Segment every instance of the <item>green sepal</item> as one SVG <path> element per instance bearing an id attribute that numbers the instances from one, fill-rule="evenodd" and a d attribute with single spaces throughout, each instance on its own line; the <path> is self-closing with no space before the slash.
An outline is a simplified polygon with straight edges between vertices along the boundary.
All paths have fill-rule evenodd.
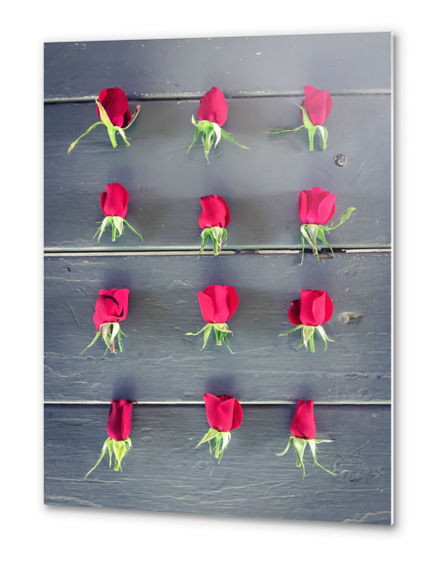
<path id="1" fill-rule="evenodd" d="M 327 341 L 333 342 L 334 344 L 334 340 L 331 340 L 327 335 L 323 327 L 324 326 L 316 326 L 317 330 L 321 336 L 325 344 L 325 348 L 322 353 L 323 353 L 326 351 L 327 347 Z"/>
<path id="2" fill-rule="evenodd" d="M 343 214 L 338 224 L 334 226 L 332 226 L 332 222 L 330 227 L 326 226 L 321 227 L 328 232 L 335 229 L 345 222 L 348 219 L 352 212 L 356 210 L 356 208 L 350 207 Z"/>
<path id="3" fill-rule="evenodd" d="M 88 128 L 86 132 L 76 139 L 77 140 L 73 142 L 68 149 L 68 156 L 80 139 L 84 137 L 86 135 L 93 129 L 98 125 L 103 124 L 102 121 L 98 121 Z"/>
<path id="4" fill-rule="evenodd" d="M 297 349 L 299 350 L 304 344 L 307 351 L 309 342 L 311 352 L 315 353 L 314 335 L 316 328 L 325 343 L 325 348 L 323 352 L 327 350 L 327 341 L 335 342 L 327 336 L 323 326 L 309 326 L 300 324 L 283 334 L 279 334 L 279 337 L 288 335 L 290 333 L 302 329 L 302 336 L 301 341 Z"/>
<path id="5" fill-rule="evenodd" d="M 276 134 L 290 132 L 295 132 L 305 127 L 304 125 L 300 125 L 302 126 L 292 129 L 273 129 L 267 132 L 270 134 Z"/>
<path id="6" fill-rule="evenodd" d="M 96 334 L 93 340 L 81 353 L 82 354 L 89 348 L 94 344 L 101 334 L 101 329 L 99 329 Z"/>
<path id="7" fill-rule="evenodd" d="M 214 255 L 218 255 L 221 251 L 223 243 L 226 244 L 227 238 L 227 229 L 220 227 L 211 227 L 203 229 L 201 236 L 202 241 L 199 256 L 203 251 L 206 243 L 209 238 L 211 238 L 213 249 Z"/>
<path id="8" fill-rule="evenodd" d="M 221 460 L 224 452 L 230 442 L 231 436 L 230 432 L 222 432 L 212 428 L 210 428 L 207 434 L 203 438 L 200 442 L 195 448 L 206 442 L 209 442 L 209 446 L 210 454 L 214 454 L 218 460 L 218 465 Z M 215 442 L 212 446 L 211 441 L 215 438 Z"/>
<path id="9" fill-rule="evenodd" d="M 296 464 L 297 468 L 302 467 L 303 471 L 303 476 L 303 480 L 305 476 L 305 467 L 303 461 L 303 457 L 305 449 L 307 444 L 307 440 L 305 439 L 293 437 L 293 445 L 295 450 L 296 458 Z"/>
<path id="10" fill-rule="evenodd" d="M 92 242 L 99 232 L 98 241 L 98 245 L 102 235 L 107 227 L 111 224 L 112 228 L 112 241 L 115 241 L 118 237 L 122 235 L 124 231 L 124 226 L 125 224 L 136 234 L 141 238 L 143 242 L 143 238 L 124 218 L 116 216 L 106 216 L 102 222 L 101 225 L 96 232 L 92 240 Z"/>
<path id="11" fill-rule="evenodd" d="M 280 453 L 273 453 L 277 456 L 281 456 L 285 455 L 288 451 L 290 447 L 291 443 L 294 438 L 292 435 L 289 439 L 288 443 L 285 449 Z"/>
<path id="12" fill-rule="evenodd" d="M 130 123 L 125 127 L 124 126 L 123 131 L 127 130 L 133 123 L 137 117 L 140 111 L 141 107 L 142 106 L 138 105 L 136 106 L 136 110 L 134 114 L 135 115 L 132 115 Z"/>
<path id="13" fill-rule="evenodd" d="M 317 452 L 316 443 L 327 442 L 332 442 L 332 440 L 314 439 L 311 440 L 307 440 L 308 443 L 310 447 L 313 458 L 314 464 L 318 466 L 327 472 L 332 475 L 337 476 L 337 474 L 325 468 L 317 462 Z"/>
<path id="14" fill-rule="evenodd" d="M 196 121 L 193 114 L 191 121 L 196 128 L 192 142 L 187 151 L 187 155 L 197 139 L 199 134 L 202 133 L 202 140 L 206 159 L 209 164 L 208 155 L 212 146 L 216 147 L 222 137 L 243 148 L 248 149 L 248 147 L 242 145 L 236 141 L 216 123 L 206 120 L 200 121 Z"/>
<path id="15" fill-rule="evenodd" d="M 333 250 L 329 243 L 327 241 L 325 237 L 324 230 L 323 226 L 320 226 L 318 230 L 317 235 L 319 238 L 331 251 L 332 256 L 335 257 Z M 317 253 L 317 257 L 320 261 L 320 259 Z"/>
<path id="16" fill-rule="evenodd" d="M 309 142 L 309 150 L 312 151 L 314 150 L 314 136 L 317 129 L 322 134 L 323 145 L 323 150 L 325 150 L 327 145 L 328 132 L 326 128 L 320 125 L 313 125 L 309 117 L 307 110 L 302 106 L 298 105 L 302 112 L 303 119 L 304 125 L 308 130 Z"/>
<path id="17" fill-rule="evenodd" d="M 243 145 L 242 145 L 233 139 L 225 130 L 221 128 L 221 133 L 222 137 L 240 147 L 245 149 L 249 149 L 250 148 Z"/>
<path id="18" fill-rule="evenodd" d="M 316 443 L 328 442 L 332 442 L 332 440 L 316 439 L 306 440 L 308 439 L 298 438 L 291 436 L 285 450 L 280 453 L 273 453 L 278 456 L 284 456 L 288 451 L 292 443 L 294 447 L 295 451 L 296 459 L 296 464 L 297 468 L 302 467 L 303 471 L 303 480 L 305 476 L 305 469 L 303 456 L 308 442 L 313 458 L 313 464 L 315 464 L 327 472 L 335 476 L 338 475 L 326 469 L 317 462 L 317 452 Z"/>
<path id="19" fill-rule="evenodd" d="M 129 148 L 130 144 L 122 128 L 118 126 L 113 125 L 108 116 L 105 109 L 99 101 L 95 100 L 100 112 L 100 117 L 102 124 L 106 125 L 109 136 L 113 147 L 115 148 L 117 147 L 116 132 L 119 132 L 123 139 L 125 143 Z M 137 115 L 139 110 L 137 109 L 136 114 L 135 112 L 134 119 L 135 119 Z"/>
<path id="20" fill-rule="evenodd" d="M 86 475 L 84 479 L 98 466 L 105 454 L 108 450 L 109 456 L 109 466 L 111 469 L 111 462 L 113 453 L 115 457 L 115 462 L 114 471 L 122 471 L 121 465 L 121 461 L 132 447 L 132 443 L 129 437 L 123 441 L 115 441 L 110 438 L 107 438 L 103 446 L 100 457 L 95 465 Z"/>
<path id="21" fill-rule="evenodd" d="M 113 449 L 115 457 L 115 463 L 114 470 L 122 472 L 121 462 L 128 452 L 132 447 L 132 443 L 129 437 L 123 441 L 113 441 Z"/>
<path id="22" fill-rule="evenodd" d="M 297 325 L 296 327 L 289 330 L 283 334 L 279 334 L 279 337 L 288 335 L 290 333 L 296 331 L 300 329 L 302 329 L 303 325 Z"/>
<path id="23" fill-rule="evenodd" d="M 216 339 L 216 344 L 220 346 L 223 341 L 227 347 L 232 355 L 233 353 L 227 343 L 227 334 L 230 333 L 233 335 L 233 332 L 229 330 L 227 324 L 223 323 L 207 323 L 201 330 L 196 333 L 187 333 L 184 335 L 189 335 L 196 336 L 203 332 L 204 332 L 204 344 L 201 351 L 205 348 L 211 332 L 213 327 L 215 333 Z"/>
<path id="24" fill-rule="evenodd" d="M 120 353 L 123 351 L 123 345 L 122 341 L 121 336 L 128 337 L 122 331 L 118 322 L 108 322 L 101 325 L 99 329 L 90 345 L 89 345 L 80 353 L 82 354 L 90 347 L 92 346 L 101 334 L 107 347 L 104 356 L 106 355 L 109 350 L 116 354 L 114 343 L 116 336 L 117 336 Z"/>
<path id="25" fill-rule="evenodd" d="M 314 338 L 315 326 L 310 326 L 302 325 L 302 339 L 300 345 L 299 344 L 298 350 L 304 345 L 307 351 L 308 347 L 307 348 L 308 341 L 310 344 L 310 348 L 311 352 L 315 353 L 314 344 Z"/>

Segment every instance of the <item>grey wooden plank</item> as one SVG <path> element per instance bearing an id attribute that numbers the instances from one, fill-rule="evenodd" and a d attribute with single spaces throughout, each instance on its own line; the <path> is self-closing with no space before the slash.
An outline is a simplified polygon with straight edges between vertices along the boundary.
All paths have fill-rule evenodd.
<path id="1" fill-rule="evenodd" d="M 67 148 L 96 119 L 95 104 L 54 104 L 45 107 L 45 246 L 48 251 L 96 248 L 101 250 L 140 249 L 193 249 L 198 247 L 200 231 L 198 224 L 201 196 L 217 193 L 226 199 L 231 209 L 232 220 L 229 226 L 228 248 L 300 248 L 297 200 L 300 190 L 318 186 L 338 194 L 336 220 L 350 205 L 358 208 L 346 224 L 330 233 L 329 240 L 334 248 L 344 247 L 355 248 L 386 247 L 390 245 L 391 205 L 391 103 L 389 95 L 359 96 L 337 96 L 327 123 L 329 137 L 327 150 L 322 152 L 319 140 L 313 153 L 309 151 L 307 131 L 271 136 L 267 130 L 300 124 L 299 110 L 295 104 L 301 102 L 301 97 L 283 98 L 239 99 L 229 101 L 229 115 L 226 130 L 251 150 L 245 150 L 223 140 L 210 154 L 210 164 L 206 163 L 201 140 L 186 154 L 195 132 L 190 117 L 197 112 L 198 102 L 150 101 L 143 103 L 140 115 L 130 130 L 131 146 L 127 147 L 119 137 L 119 147 L 112 149 L 105 127 L 97 128 L 81 140 L 68 157 Z M 99 244 L 91 241 L 103 216 L 99 204 L 100 192 L 111 182 L 122 183 L 130 193 L 128 220 L 144 237 L 143 243 L 129 230 L 113 244 L 107 232 Z M 337 167 L 334 157 L 339 153 L 345 154 L 348 160 L 345 167 Z"/>
<path id="2" fill-rule="evenodd" d="M 45 406 L 45 503 L 56 505 L 192 513 L 207 515 L 221 515 L 387 525 L 391 520 L 391 464 L 390 407 L 369 405 L 359 406 L 315 406 L 317 438 L 334 439 L 332 443 L 318 444 L 318 462 L 338 475 L 333 476 L 307 463 L 303 482 L 301 469 L 295 467 L 295 458 L 290 450 L 284 457 L 277 457 L 272 453 L 284 450 L 290 434 L 288 428 L 296 406 L 243 406 L 243 424 L 232 433 L 231 442 L 219 466 L 206 446 L 193 449 L 208 429 L 204 406 L 133 406 L 131 437 L 133 448 L 122 463 L 123 473 L 116 473 L 108 467 L 108 457 L 84 480 L 85 473 L 94 466 L 106 437 L 105 426 L 109 410 L 107 406 Z"/>
<path id="3" fill-rule="evenodd" d="M 390 255 L 386 253 L 368 254 L 336 254 L 336 258 L 317 261 L 310 253 L 300 268 L 300 254 L 242 254 L 203 257 L 197 261 L 196 256 L 141 256 L 51 257 L 45 259 L 45 398 L 49 401 L 76 401 L 109 400 L 114 392 L 128 393 L 128 397 L 143 401 L 197 401 L 207 389 L 215 394 L 233 394 L 246 401 L 265 400 L 296 400 L 298 396 L 314 391 L 316 400 L 365 402 L 390 399 L 391 360 L 390 355 Z M 318 338 L 316 354 L 297 349 L 300 339 L 298 332 L 285 337 L 278 337 L 292 326 L 286 317 L 290 302 L 300 297 L 300 289 L 326 290 L 334 302 L 334 315 L 326 325 L 327 334 L 334 341 L 322 355 L 322 342 Z M 235 335 L 230 339 L 231 355 L 225 346 L 217 347 L 212 337 L 204 351 L 200 351 L 203 341 L 202 336 L 185 336 L 188 331 L 196 332 L 204 326 L 197 299 L 197 292 L 212 284 L 233 285 L 239 294 L 239 307 L 228 325 Z M 99 289 L 130 288 L 130 305 L 128 318 L 123 322 L 123 330 L 127 335 L 124 352 L 103 357 L 104 345 L 100 340 L 82 355 L 81 351 L 92 341 L 95 331 L 92 318 Z M 345 311 L 363 315 L 358 323 L 348 325 L 342 315 Z"/>
<path id="4" fill-rule="evenodd" d="M 202 95 L 215 84 L 229 95 L 257 93 L 300 93 L 304 85 L 311 84 L 321 89 L 327 88 L 331 93 L 356 91 L 389 90 L 391 86 L 391 33 L 365 33 L 237 37 L 120 41 L 46 43 L 44 51 L 45 85 L 45 99 L 77 98 L 98 95 L 103 88 L 115 86 L 123 88 L 131 99 L 155 95 L 169 96 Z"/>

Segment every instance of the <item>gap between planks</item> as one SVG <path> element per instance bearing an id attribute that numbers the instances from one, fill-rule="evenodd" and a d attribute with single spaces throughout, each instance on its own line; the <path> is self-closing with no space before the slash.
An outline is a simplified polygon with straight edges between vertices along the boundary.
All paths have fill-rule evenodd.
<path id="1" fill-rule="evenodd" d="M 205 92 L 201 94 L 196 93 L 168 94 L 159 93 L 157 94 L 136 94 L 128 98 L 128 102 L 145 101 L 175 101 L 180 102 L 199 101 Z M 300 97 L 305 96 L 304 92 L 284 91 L 286 92 L 240 92 L 225 95 L 226 99 L 270 98 L 275 97 Z M 373 89 L 371 90 L 352 90 L 349 92 L 330 92 L 332 97 L 343 96 L 376 95 L 391 95 L 391 89 Z M 81 97 L 48 98 L 44 99 L 44 104 L 69 103 L 86 103 L 93 102 L 99 96 L 85 96 Z"/>
<path id="2" fill-rule="evenodd" d="M 347 401 L 332 402 L 326 401 L 314 401 L 315 406 L 321 405 L 326 406 L 343 406 L 347 405 L 364 406 L 392 406 L 392 400 L 374 400 L 366 402 L 352 401 Z M 155 406 L 203 406 L 204 404 L 203 400 L 199 401 L 134 401 L 134 404 L 138 405 Z M 240 404 L 243 406 L 256 406 L 269 405 L 274 406 L 293 405 L 297 405 L 297 400 L 281 401 L 249 401 L 247 402 L 240 400 Z M 44 401 L 44 405 L 110 405 L 111 401 Z"/>
<path id="3" fill-rule="evenodd" d="M 152 251 L 154 250 L 144 251 L 140 250 L 134 251 L 127 250 L 113 251 L 103 251 L 97 252 L 91 250 L 87 251 L 78 251 L 73 250 L 69 251 L 44 251 L 44 257 L 87 257 L 126 256 L 163 256 L 190 255 L 197 256 L 197 250 L 178 250 Z M 300 254 L 302 250 L 290 250 L 286 249 L 280 250 L 251 250 L 248 249 L 244 250 L 225 250 L 219 255 L 254 254 L 260 255 L 265 254 Z M 386 247 L 382 248 L 369 248 L 349 249 L 339 250 L 334 248 L 334 253 L 346 254 L 361 253 L 391 253 L 391 248 Z M 211 250 L 200 253 L 201 256 L 212 255 L 214 253 Z M 331 254 L 325 253 L 326 257 Z"/>

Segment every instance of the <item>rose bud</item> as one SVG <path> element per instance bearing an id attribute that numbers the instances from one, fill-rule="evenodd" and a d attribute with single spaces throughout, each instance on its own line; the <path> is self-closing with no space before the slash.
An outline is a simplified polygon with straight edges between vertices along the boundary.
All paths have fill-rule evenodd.
<path id="1" fill-rule="evenodd" d="M 332 195 L 330 191 L 326 191 L 319 187 L 314 187 L 309 190 L 304 190 L 300 192 L 298 199 L 298 211 L 300 220 L 303 223 L 300 228 L 300 235 L 302 246 L 302 256 L 301 263 L 302 265 L 304 254 L 304 239 L 313 247 L 313 255 L 320 260 L 317 247 L 317 237 L 330 249 L 333 257 L 334 257 L 333 249 L 328 243 L 325 237 L 325 233 L 336 228 L 345 222 L 356 208 L 350 207 L 343 214 L 339 223 L 334 227 L 332 222 L 330 227 L 324 225 L 331 220 L 335 212 L 335 204 L 336 194 Z"/>
<path id="2" fill-rule="evenodd" d="M 288 444 L 284 451 L 280 453 L 274 453 L 278 456 L 282 456 L 286 454 L 293 442 L 296 456 L 296 466 L 303 468 L 303 480 L 305 476 L 305 469 L 303 461 L 303 456 L 307 443 L 309 444 L 313 458 L 313 463 L 329 473 L 335 476 L 336 474 L 322 467 L 317 461 L 317 452 L 316 443 L 327 442 L 332 442 L 332 440 L 314 439 L 316 432 L 316 422 L 314 417 L 313 408 L 314 400 L 305 401 L 303 400 L 298 400 L 296 410 L 289 427 L 291 434 Z"/>
<path id="3" fill-rule="evenodd" d="M 222 340 L 232 354 L 227 342 L 227 333 L 234 334 L 228 328 L 226 322 L 232 317 L 238 306 L 238 296 L 236 291 L 232 286 L 210 285 L 202 292 L 198 291 L 198 299 L 203 318 L 207 324 L 197 333 L 189 333 L 185 334 L 195 336 L 204 331 L 204 343 L 202 351 L 205 347 L 213 327 L 216 337 L 216 342 L 220 347 Z"/>
<path id="4" fill-rule="evenodd" d="M 241 406 L 239 402 L 229 395 L 218 397 L 211 394 L 204 394 L 203 396 L 205 403 L 207 418 L 210 428 L 208 432 L 196 447 L 196 448 L 205 442 L 209 442 L 210 454 L 214 453 L 216 458 L 219 459 L 218 465 L 222 458 L 223 453 L 230 441 L 231 437 L 230 431 L 239 427 L 242 422 L 243 414 Z M 216 439 L 213 445 L 210 444 L 213 439 Z"/>
<path id="5" fill-rule="evenodd" d="M 83 354 L 87 349 L 93 345 L 101 334 L 107 347 L 104 356 L 109 349 L 112 353 L 116 353 L 114 341 L 117 336 L 120 351 L 123 352 L 123 347 L 121 335 L 126 337 L 120 328 L 119 322 L 126 319 L 128 312 L 129 289 L 113 289 L 107 290 L 101 289 L 95 305 L 95 311 L 93 316 L 93 320 L 97 331 L 96 335 L 91 344 L 84 349 Z"/>
<path id="6" fill-rule="evenodd" d="M 200 201 L 203 208 L 198 220 L 199 226 L 203 229 L 201 235 L 202 242 L 201 244 L 200 253 L 202 252 L 207 241 L 210 237 L 212 242 L 214 255 L 218 255 L 221 250 L 223 242 L 227 240 L 227 231 L 225 227 L 230 223 L 230 213 L 228 205 L 223 198 L 216 195 L 210 195 L 205 197 L 201 197 Z"/>
<path id="7" fill-rule="evenodd" d="M 115 463 L 114 470 L 122 472 L 121 461 L 132 447 L 132 443 L 129 437 L 131 430 L 131 419 L 133 402 L 122 399 L 115 401 L 111 400 L 111 405 L 108 418 L 107 426 L 107 431 L 108 437 L 104 443 L 100 457 L 94 467 L 86 474 L 85 478 L 97 467 L 108 450 L 109 454 L 109 466 L 111 469 L 111 461 L 112 455 L 114 452 Z"/>
<path id="8" fill-rule="evenodd" d="M 330 298 L 325 291 L 301 290 L 301 299 L 292 301 L 288 313 L 289 321 L 297 327 L 290 330 L 279 336 L 286 335 L 301 328 L 302 332 L 302 339 L 298 349 L 304 344 L 306 349 L 309 341 L 310 347 L 311 352 L 315 352 L 314 343 L 314 335 L 316 328 L 325 343 L 325 352 L 327 348 L 327 341 L 332 341 L 327 335 L 322 325 L 332 317 L 333 309 L 333 304 Z"/>
<path id="9" fill-rule="evenodd" d="M 227 119 L 228 108 L 223 92 L 216 87 L 212 87 L 200 100 L 200 104 L 197 115 L 198 119 L 196 122 L 193 114 L 192 121 L 196 128 L 193 140 L 187 151 L 187 155 L 197 139 L 199 134 L 202 133 L 202 140 L 206 159 L 209 164 L 208 154 L 213 144 L 215 148 L 222 137 L 231 142 L 243 148 L 249 148 L 240 144 L 231 137 L 222 127 Z"/>
<path id="10" fill-rule="evenodd" d="M 94 128 L 98 125 L 102 124 L 107 127 L 108 134 L 113 147 L 117 147 L 116 132 L 120 134 L 127 146 L 131 146 L 124 131 L 130 127 L 136 118 L 140 110 L 140 105 L 137 105 L 133 116 L 128 106 L 128 100 L 124 91 L 120 88 L 115 87 L 113 88 L 107 88 L 102 90 L 97 100 L 95 100 L 97 105 L 96 110 L 100 120 L 92 125 L 89 129 L 74 142 L 70 146 L 68 150 L 68 154 L 71 152 L 80 139 L 86 135 Z"/>
<path id="11" fill-rule="evenodd" d="M 124 232 L 124 226 L 125 224 L 136 234 L 143 240 L 142 236 L 127 222 L 125 218 L 127 213 L 127 206 L 129 199 L 128 191 L 122 185 L 117 183 L 105 185 L 106 192 L 101 193 L 100 203 L 102 211 L 106 218 L 101 222 L 101 226 L 99 227 L 92 240 L 99 234 L 98 239 L 98 245 L 105 228 L 111 224 L 112 228 L 112 242 Z"/>
<path id="12" fill-rule="evenodd" d="M 318 91 L 314 86 L 304 86 L 305 97 L 300 106 L 301 114 L 303 125 L 294 129 L 282 129 L 284 130 L 275 129 L 268 132 L 275 134 L 287 132 L 294 132 L 304 128 L 308 129 L 309 143 L 309 150 L 312 151 L 314 147 L 314 136 L 317 129 L 321 133 L 323 141 L 323 150 L 325 150 L 327 141 L 328 133 L 327 129 L 322 125 L 329 115 L 332 108 L 332 98 L 327 90 Z"/>

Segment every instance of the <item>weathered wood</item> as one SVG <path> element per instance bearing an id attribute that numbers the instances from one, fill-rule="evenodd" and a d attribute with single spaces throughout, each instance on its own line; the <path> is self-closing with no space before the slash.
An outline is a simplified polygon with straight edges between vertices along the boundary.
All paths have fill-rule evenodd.
<path id="1" fill-rule="evenodd" d="M 272 453 L 284 450 L 290 435 L 288 427 L 296 406 L 243 406 L 244 416 L 242 425 L 232 432 L 232 439 L 219 466 L 206 445 L 194 449 L 208 429 L 204 406 L 133 406 L 131 437 L 133 448 L 122 463 L 123 473 L 117 473 L 108 467 L 108 454 L 85 481 L 84 476 L 96 463 L 106 436 L 105 426 L 110 406 L 45 406 L 45 504 L 195 513 L 200 514 L 242 516 L 389 525 L 391 508 L 390 481 L 390 408 L 385 406 L 315 406 L 317 438 L 334 439 L 332 443 L 318 444 L 318 463 L 337 474 L 332 476 L 310 462 L 310 454 L 306 452 L 306 476 L 302 481 L 302 469 L 295 466 L 295 458 L 291 450 L 281 458 Z"/>
<path id="2" fill-rule="evenodd" d="M 46 43 L 44 55 L 45 81 L 45 99 L 77 98 L 98 95 L 103 88 L 115 86 L 122 87 L 130 98 L 139 98 L 153 95 L 170 96 L 199 96 L 215 85 L 229 95 L 273 93 L 301 93 L 303 85 L 312 84 L 320 89 L 327 88 L 331 93 L 391 89 L 391 33 L 351 33 L 341 34 L 185 39 Z"/>
<path id="3" fill-rule="evenodd" d="M 334 248 L 381 248 L 390 246 L 391 203 L 391 119 L 389 95 L 369 96 L 337 96 L 327 123 L 329 134 L 327 151 L 323 151 L 318 137 L 315 152 L 308 151 L 308 136 L 306 130 L 278 135 L 268 135 L 267 130 L 301 124 L 298 105 L 303 98 L 236 99 L 229 102 L 229 116 L 226 128 L 240 143 L 250 147 L 247 151 L 224 140 L 210 154 L 210 164 L 206 163 L 201 138 L 186 155 L 194 133 L 190 115 L 197 113 L 198 102 L 150 101 L 143 103 L 139 118 L 128 131 L 132 146 L 127 148 L 120 136 L 118 148 L 112 149 L 105 127 L 96 128 L 79 142 L 68 157 L 68 146 L 97 119 L 94 103 L 47 105 L 45 109 L 45 248 L 50 251 L 62 249 L 75 250 L 94 248 L 99 250 L 144 249 L 194 249 L 198 247 L 200 232 L 198 217 L 201 210 L 200 197 L 214 193 L 226 198 L 233 218 L 228 228 L 228 249 L 283 248 L 300 248 L 297 201 L 300 190 L 318 186 L 338 194 L 334 225 L 349 206 L 358 209 L 344 225 L 329 234 L 329 241 Z M 122 183 L 131 194 L 127 219 L 144 237 L 143 243 L 129 229 L 115 242 L 105 233 L 99 246 L 92 239 L 103 216 L 99 201 L 106 183 Z M 347 163 L 343 168 L 335 165 L 335 157 L 339 152 L 347 156 Z"/>
<path id="4" fill-rule="evenodd" d="M 45 258 L 45 396 L 48 401 L 109 400 L 114 392 L 127 392 L 129 396 L 142 401 L 199 400 L 207 388 L 215 394 L 239 394 L 239 398 L 246 401 L 291 399 L 314 392 L 316 400 L 365 402 L 390 399 L 390 255 L 386 253 L 369 254 L 336 254 L 335 258 L 318 261 L 309 253 L 300 268 L 300 254 L 241 254 L 225 256 L 204 255 L 197 261 L 196 256 L 116 256 Z M 316 337 L 316 354 L 297 349 L 300 341 L 299 331 L 282 338 L 278 336 L 293 326 L 288 322 L 287 311 L 292 300 L 299 298 L 300 289 L 326 290 L 334 302 L 334 316 L 325 326 L 328 336 L 335 341 L 323 355 L 323 341 Z M 197 292 L 212 284 L 230 284 L 238 291 L 240 306 L 228 324 L 234 335 L 229 341 L 233 356 L 225 346 L 216 347 L 213 334 L 202 352 L 203 336 L 185 336 L 187 332 L 196 332 L 204 326 L 197 299 Z M 130 288 L 129 316 L 121 325 L 126 335 L 124 353 L 103 355 L 105 346 L 101 339 L 82 355 L 81 351 L 91 342 L 96 332 L 92 318 L 99 289 Z M 357 323 L 347 323 L 347 311 L 362 315 Z"/>

